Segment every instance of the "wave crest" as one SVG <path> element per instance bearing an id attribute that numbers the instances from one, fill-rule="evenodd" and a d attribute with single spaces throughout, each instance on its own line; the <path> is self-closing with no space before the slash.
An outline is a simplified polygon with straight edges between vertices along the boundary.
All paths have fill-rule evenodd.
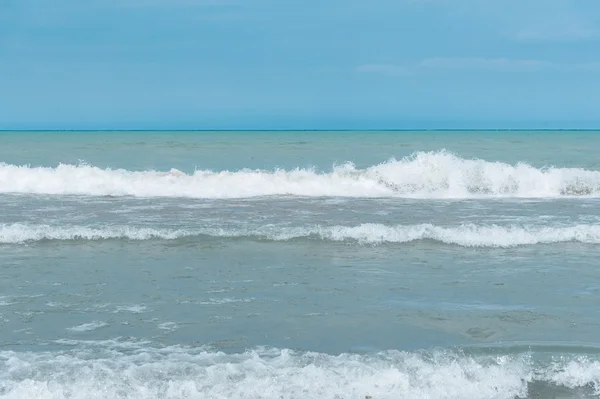
<path id="1" fill-rule="evenodd" d="M 453 227 L 446 227 L 429 224 L 387 226 L 380 224 L 362 224 L 355 226 L 323 226 L 319 225 L 303 227 L 264 226 L 252 229 L 236 229 L 208 228 L 189 230 L 158 229 L 146 227 L 118 226 L 101 227 L 33 225 L 16 223 L 14 224 L 0 224 L 0 243 L 13 244 L 53 240 L 63 241 L 124 239 L 131 240 L 173 240 L 188 237 L 242 238 L 275 241 L 286 241 L 296 239 L 316 239 L 326 241 L 345 241 L 363 244 L 402 243 L 424 240 L 467 247 L 496 247 L 507 248 L 516 246 L 568 242 L 576 242 L 590 244 L 600 244 L 600 225 L 577 225 L 564 227 L 483 225 L 465 224 Z"/>
<path id="2" fill-rule="evenodd" d="M 511 197 L 534 198 L 570 196 L 600 197 L 600 171 L 585 170 L 578 168 L 536 168 L 525 163 L 513 165 L 476 159 L 464 159 L 445 151 L 432 152 L 419 152 L 399 160 L 393 159 L 381 164 L 358 170 L 353 163 L 336 166 L 328 173 L 320 173 L 312 169 L 276 170 L 272 171 L 244 169 L 237 171 L 197 171 L 189 175 L 173 168 L 170 172 L 149 171 L 129 171 L 121 169 L 102 169 L 94 166 L 61 164 L 55 168 L 21 166 L 0 164 L 0 193 L 18 193 L 64 195 L 163 197 L 209 198 L 241 198 L 282 195 L 318 197 L 391 197 L 446 198 Z"/>
<path id="3" fill-rule="evenodd" d="M 354 398 L 358 399 L 413 398 L 484 398 L 507 399 L 531 397 L 556 397 L 554 393 L 565 394 L 564 388 L 568 388 L 573 397 L 591 397 L 600 393 L 600 363 L 583 356 L 576 359 L 559 359 L 543 364 L 535 364 L 530 355 L 524 354 L 476 357 L 444 351 L 423 354 L 392 351 L 369 355 L 349 354 L 331 355 L 320 353 L 301 353 L 286 349 L 254 349 L 242 354 L 230 354 L 177 347 L 170 349 L 136 351 L 127 354 L 115 351 L 94 351 L 100 358 L 90 357 L 89 352 L 72 351 L 32 353 L 0 352 L 0 377 L 2 381 L 2 397 L 12 398 L 33 397 L 53 398 L 116 397 L 141 398 L 246 398 L 250 397 L 273 398 Z"/>

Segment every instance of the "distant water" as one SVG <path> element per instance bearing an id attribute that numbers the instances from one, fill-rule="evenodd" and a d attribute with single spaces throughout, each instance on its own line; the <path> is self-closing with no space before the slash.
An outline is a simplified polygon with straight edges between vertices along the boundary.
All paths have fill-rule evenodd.
<path id="1" fill-rule="evenodd" d="M 0 132 L 0 398 L 567 398 L 600 397 L 600 132 L 447 132 Z"/>

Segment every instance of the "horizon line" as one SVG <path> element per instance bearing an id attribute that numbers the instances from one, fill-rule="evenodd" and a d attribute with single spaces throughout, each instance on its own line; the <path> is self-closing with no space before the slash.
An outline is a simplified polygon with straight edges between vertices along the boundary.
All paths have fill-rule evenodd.
<path id="1" fill-rule="evenodd" d="M 512 131 L 516 132 L 569 131 L 596 131 L 600 132 L 600 127 L 596 128 L 417 128 L 379 129 L 288 129 L 204 129 L 102 129 L 0 129 L 0 133 L 17 132 L 505 132 Z"/>

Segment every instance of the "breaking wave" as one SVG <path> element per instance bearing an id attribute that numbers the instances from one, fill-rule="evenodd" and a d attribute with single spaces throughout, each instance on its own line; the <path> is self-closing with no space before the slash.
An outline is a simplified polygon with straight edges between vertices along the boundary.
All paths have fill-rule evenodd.
<path id="1" fill-rule="evenodd" d="M 235 229 L 209 228 L 189 230 L 158 229 L 145 227 L 115 226 L 98 227 L 33 225 L 17 223 L 13 224 L 0 224 L 0 244 L 16 244 L 41 241 L 102 240 L 116 239 L 139 240 L 174 240 L 188 237 L 242 238 L 275 241 L 284 241 L 296 239 L 314 239 L 326 241 L 346 241 L 364 244 L 402 243 L 425 240 L 468 247 L 512 247 L 516 246 L 568 242 L 576 242 L 590 244 L 600 244 L 600 225 L 578 225 L 562 227 L 549 227 L 529 225 L 519 226 L 482 225 L 466 224 L 453 227 L 446 227 L 429 224 L 387 226 L 380 224 L 362 224 L 355 226 L 329 226 L 287 227 L 271 225 L 252 229 Z"/>
<path id="2" fill-rule="evenodd" d="M 373 354 L 349 354 L 331 355 L 320 353 L 258 348 L 239 354 L 229 354 L 202 349 L 174 347 L 160 349 L 110 350 L 94 347 L 94 351 L 76 349 L 50 352 L 0 352 L 0 397 L 5 398 L 152 398 L 334 398 L 362 399 L 441 398 L 447 399 L 478 398 L 504 399 L 550 397 L 593 397 L 600 394 L 600 363 L 584 355 L 555 358 L 543 363 L 535 362 L 531 354 L 521 353 L 509 355 L 473 355 L 443 350 L 425 353 L 389 351 Z"/>
<path id="3" fill-rule="evenodd" d="M 102 169 L 94 166 L 61 164 L 55 168 L 19 166 L 0 163 L 0 193 L 18 193 L 64 195 L 161 197 L 214 198 L 241 198 L 282 195 L 320 197 L 326 196 L 357 197 L 469 198 L 506 197 L 536 198 L 570 196 L 600 197 L 600 171 L 571 168 L 539 168 L 523 163 L 513 165 L 476 159 L 465 159 L 444 151 L 434 152 L 418 152 L 408 157 L 383 163 L 363 169 L 358 169 L 351 163 L 334 167 L 331 171 L 322 173 L 311 169 L 279 170 L 197 171 L 192 174 L 187 174 L 175 169 L 168 172 L 152 171 L 129 171 L 121 169 Z"/>

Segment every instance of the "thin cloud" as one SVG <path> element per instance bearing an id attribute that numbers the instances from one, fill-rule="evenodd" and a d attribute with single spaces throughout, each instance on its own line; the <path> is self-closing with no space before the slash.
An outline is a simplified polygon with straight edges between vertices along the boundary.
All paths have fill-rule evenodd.
<path id="1" fill-rule="evenodd" d="M 393 76 L 406 75 L 421 72 L 445 70 L 477 70 L 500 71 L 528 72 L 544 70 L 596 70 L 600 69 L 600 62 L 570 63 L 559 63 L 540 60 L 524 59 L 492 58 L 462 58 L 434 57 L 415 62 L 399 64 L 365 64 L 357 67 L 356 71 L 362 73 L 367 73 Z"/>
<path id="2" fill-rule="evenodd" d="M 600 30 L 581 26 L 573 26 L 569 27 L 565 26 L 558 26 L 554 25 L 545 27 L 539 26 L 531 26 L 523 28 L 517 31 L 516 36 L 517 39 L 523 41 L 581 41 L 600 38 Z"/>
<path id="3" fill-rule="evenodd" d="M 528 21 L 517 30 L 515 35 L 518 40 L 529 41 L 581 41 L 600 38 L 600 29 L 597 28 L 597 23 L 589 19 L 589 14 L 594 15 L 594 12 L 586 14 L 567 3 L 559 3 L 557 6 L 544 8 L 537 14 L 533 14 Z"/>
<path id="4" fill-rule="evenodd" d="M 445 69 L 481 69 L 504 70 L 527 70 L 538 69 L 550 66 L 551 64 L 547 62 L 537 60 L 521 59 L 516 60 L 504 58 L 447 58 L 440 57 L 436 58 L 430 58 L 420 61 L 416 66 L 420 68 Z"/>

